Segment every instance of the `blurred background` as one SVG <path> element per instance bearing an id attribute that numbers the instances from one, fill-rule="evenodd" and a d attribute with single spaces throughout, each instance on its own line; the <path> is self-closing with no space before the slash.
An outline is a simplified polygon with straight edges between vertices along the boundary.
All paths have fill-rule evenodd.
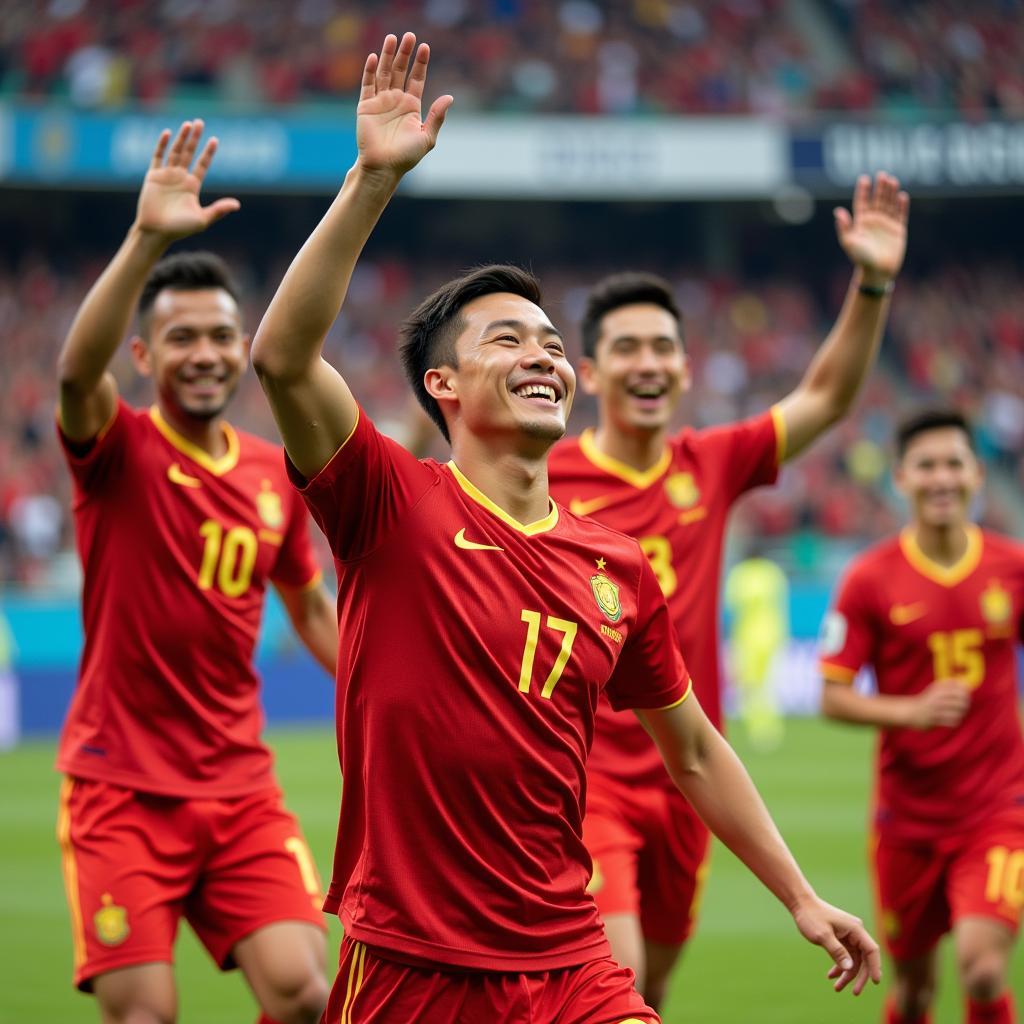
<path id="1" fill-rule="evenodd" d="M 586 287 L 605 272 L 629 267 L 656 270 L 676 285 L 695 373 L 679 420 L 702 426 L 761 411 L 794 385 L 837 314 L 851 270 L 834 239 L 831 209 L 848 198 L 857 173 L 887 168 L 913 194 L 909 254 L 896 293 L 881 362 L 851 419 L 783 473 L 781 485 L 750 497 L 736 518 L 731 558 L 742 556 L 751 537 L 789 576 L 793 641 L 777 672 L 787 708 L 813 705 L 812 641 L 833 579 L 851 553 L 900 524 L 901 510 L 887 471 L 893 422 L 922 403 L 955 403 L 973 416 L 990 477 L 980 517 L 995 528 L 1018 532 L 1024 427 L 1024 217 L 1024 5 L 1016 0 L 728 0 L 549 0 L 432 0 L 379 3 L 248 0 L 0 0 L 0 578 L 22 687 L 21 730 L 50 731 L 59 724 L 77 653 L 77 567 L 69 514 L 69 484 L 53 429 L 55 356 L 78 303 L 124 235 L 156 134 L 186 117 L 203 116 L 222 144 L 205 192 L 240 194 L 243 210 L 191 245 L 211 247 L 229 258 L 245 285 L 247 325 L 253 330 L 278 279 L 355 157 L 353 95 L 364 58 L 388 31 L 410 28 L 433 44 L 430 95 L 449 90 L 457 99 L 439 147 L 409 179 L 372 240 L 327 348 L 384 429 L 402 432 L 407 393 L 394 356 L 396 324 L 426 291 L 456 271 L 480 262 L 517 260 L 542 276 L 549 312 L 573 343 Z M 265 646 L 271 719 L 324 714 L 322 688 L 310 682 L 312 704 L 278 699 L 279 618 L 271 613 Z M 231 411 L 237 424 L 272 436 L 272 420 L 251 374 Z M 124 348 L 117 370 L 126 396 L 147 404 L 148 384 L 133 377 Z M 594 409 L 581 398 L 572 429 L 590 424 Z"/>
<path id="2" fill-rule="evenodd" d="M 129 227 L 138 188 L 159 130 L 200 115 L 222 142 L 204 195 L 238 194 L 243 209 L 188 246 L 211 248 L 228 258 L 244 285 L 246 325 L 253 330 L 289 259 L 318 220 L 355 156 L 354 94 L 365 56 L 390 31 L 414 30 L 434 48 L 428 92 L 457 97 L 438 148 L 408 180 L 372 239 L 327 347 L 377 422 L 401 437 L 409 401 L 395 356 L 396 324 L 427 291 L 457 271 L 481 262 L 517 261 L 541 275 L 548 311 L 578 355 L 576 324 L 588 286 L 607 271 L 653 269 L 677 287 L 695 379 L 678 421 L 703 426 L 763 411 L 795 385 L 838 312 L 851 272 L 832 232 L 832 207 L 848 202 L 857 174 L 883 169 L 898 175 L 912 197 L 909 256 L 897 286 L 880 363 L 850 419 L 738 510 L 730 539 L 730 564 L 756 549 L 783 569 L 785 583 L 775 588 L 792 635 L 773 669 L 784 710 L 809 713 L 817 703 L 812 640 L 839 570 L 856 550 L 899 526 L 903 512 L 889 480 L 890 435 L 900 416 L 923 405 L 955 404 L 973 416 L 989 479 L 978 517 L 989 526 L 1020 536 L 1024 426 L 1024 4 L 1018 0 L 401 0 L 0 0 L 0 743 L 23 745 L 0 761 L 13 828 L 3 874 L 13 882 L 1 905 L 2 1021 L 95 1019 L 94 1009 L 65 986 L 67 929 L 51 832 L 56 780 L 46 768 L 71 689 L 81 640 L 68 476 L 54 440 L 55 357 L 77 306 Z M 818 1010 L 799 948 L 759 972 L 765 942 L 793 940 L 772 902 L 718 854 L 727 889 L 711 887 L 706 922 L 665 1020 L 737 1021 L 755 1004 L 762 1024 L 868 1019 L 824 995 Z M 869 737 L 809 722 L 787 725 L 785 757 L 749 762 L 799 855 L 830 882 L 829 897 L 869 915 L 861 854 Z M 277 607 L 270 607 L 261 652 L 266 706 L 282 775 L 323 867 L 329 856 L 337 794 L 328 729 L 289 738 L 281 723 L 329 718 L 331 686 L 290 643 Z M 241 985 L 225 996 L 201 953 L 185 944 L 183 997 L 194 1021 L 240 1020 Z M 236 424 L 273 437 L 270 415 L 250 373 L 230 413 Z M 149 385 L 134 378 L 124 348 L 114 369 L 129 400 L 147 405 Z M 571 429 L 591 425 L 595 411 L 581 395 Z M 727 994 L 712 982 L 725 969 L 732 979 Z"/>

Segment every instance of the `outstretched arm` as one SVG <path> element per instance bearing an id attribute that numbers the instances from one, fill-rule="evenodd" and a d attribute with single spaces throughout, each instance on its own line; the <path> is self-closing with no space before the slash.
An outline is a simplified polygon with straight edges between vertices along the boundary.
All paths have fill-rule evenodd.
<path id="1" fill-rule="evenodd" d="M 822 901 L 808 883 L 778 831 L 747 772 L 727 742 L 710 723 L 693 695 L 681 704 L 664 710 L 636 712 L 655 740 L 674 782 L 715 835 L 724 842 L 789 910 L 800 932 L 811 942 L 823 947 L 835 961 L 832 975 L 837 992 L 852 982 L 854 995 L 861 993 L 869 978 L 876 983 L 880 980 L 880 949 L 858 919 Z"/>
<path id="2" fill-rule="evenodd" d="M 399 43 L 393 34 L 386 37 L 379 57 L 370 53 L 365 65 L 357 113 L 358 158 L 331 207 L 292 262 L 267 311 L 252 343 L 252 361 L 271 405 L 290 459 L 305 477 L 315 477 L 349 436 L 356 422 L 357 404 L 341 374 L 321 357 L 324 338 L 341 309 L 357 259 L 377 221 L 403 177 L 433 148 L 452 97 L 438 97 L 422 122 L 421 109 L 430 49 L 407 32 Z"/>
<path id="3" fill-rule="evenodd" d="M 83 301 L 65 341 L 58 362 L 60 422 L 65 434 L 73 441 L 93 440 L 113 414 L 117 397 L 116 382 L 107 367 L 125 336 L 148 274 L 172 242 L 201 231 L 240 206 L 236 199 L 224 198 L 202 208 L 198 194 L 217 148 L 217 138 L 209 139 L 195 164 L 191 167 L 203 130 L 202 120 L 184 122 L 168 152 L 171 131 L 161 133 L 139 195 L 136 218 L 123 244 Z"/>
<path id="4" fill-rule="evenodd" d="M 875 359 L 888 314 L 889 303 L 888 290 L 903 263 L 906 247 L 909 198 L 893 176 L 881 173 L 876 176 L 873 189 L 870 178 L 861 175 L 855 187 L 851 213 L 839 207 L 834 211 L 836 229 L 840 244 L 855 266 L 855 271 L 839 317 L 796 389 L 779 403 L 786 433 L 783 458 L 787 460 L 798 454 L 847 413 Z"/>

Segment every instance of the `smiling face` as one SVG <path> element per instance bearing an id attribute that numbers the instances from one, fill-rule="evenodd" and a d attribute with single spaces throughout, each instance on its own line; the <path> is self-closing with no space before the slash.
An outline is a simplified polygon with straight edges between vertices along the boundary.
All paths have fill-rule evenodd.
<path id="1" fill-rule="evenodd" d="M 586 391 L 598 397 L 602 425 L 628 432 L 663 430 L 668 426 L 680 397 L 690 386 L 689 367 L 676 319 L 665 308 L 653 303 L 635 303 L 613 309 L 602 317 L 593 358 L 581 360 L 581 380 Z"/>
<path id="2" fill-rule="evenodd" d="M 551 444 L 563 436 L 575 389 L 575 375 L 565 355 L 562 339 L 541 308 L 529 300 L 508 292 L 486 294 L 467 303 L 460 311 L 460 330 L 454 345 L 458 367 L 443 366 L 428 370 L 424 378 L 427 389 L 443 410 L 454 440 L 459 429 L 477 436 L 517 435 Z"/>
<path id="3" fill-rule="evenodd" d="M 147 339 L 135 338 L 132 349 L 137 369 L 144 375 L 153 377 L 161 405 L 171 413 L 200 420 L 210 420 L 220 415 L 234 393 L 248 358 L 248 337 L 243 333 L 238 307 L 231 295 L 222 288 L 183 290 L 165 288 L 158 294 L 147 316 Z"/>
<path id="4" fill-rule="evenodd" d="M 910 504 L 914 521 L 923 526 L 938 528 L 964 525 L 968 520 L 971 502 L 983 483 L 983 471 L 963 430 L 950 426 L 925 430 L 911 438 L 895 470 L 895 482 Z"/>

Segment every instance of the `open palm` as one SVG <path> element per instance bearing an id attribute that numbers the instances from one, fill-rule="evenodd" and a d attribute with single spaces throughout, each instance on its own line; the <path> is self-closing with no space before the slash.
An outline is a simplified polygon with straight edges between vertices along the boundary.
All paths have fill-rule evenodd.
<path id="1" fill-rule="evenodd" d="M 417 49 L 415 35 L 406 32 L 400 44 L 394 34 L 386 37 L 379 56 L 370 53 L 364 68 L 357 114 L 356 132 L 360 164 L 368 170 L 386 171 L 400 176 L 415 166 L 434 146 L 452 96 L 441 96 L 432 104 L 425 121 L 421 120 L 423 94 L 429 57 L 429 47 L 422 43 Z"/>
<path id="2" fill-rule="evenodd" d="M 863 268 L 888 278 L 894 277 L 902 265 L 906 249 L 909 206 L 909 194 L 899 189 L 899 181 L 890 174 L 880 173 L 875 176 L 874 185 L 866 174 L 859 177 L 855 188 L 852 205 L 852 213 L 839 207 L 835 211 L 836 230 L 841 245 L 852 262 Z"/>
<path id="3" fill-rule="evenodd" d="M 136 221 L 139 228 L 173 240 L 202 231 L 227 214 L 239 208 L 239 202 L 232 198 L 223 198 L 203 208 L 199 199 L 200 189 L 217 148 L 217 139 L 208 140 L 193 168 L 192 163 L 204 128 L 202 120 L 184 122 L 169 150 L 170 130 L 163 131 L 158 141 L 138 199 Z"/>

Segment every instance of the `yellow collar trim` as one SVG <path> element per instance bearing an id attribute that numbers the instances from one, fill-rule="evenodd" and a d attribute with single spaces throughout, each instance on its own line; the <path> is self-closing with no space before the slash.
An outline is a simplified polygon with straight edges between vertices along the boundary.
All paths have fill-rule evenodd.
<path id="1" fill-rule="evenodd" d="M 666 447 L 655 465 L 644 471 L 640 471 L 603 452 L 597 447 L 593 429 L 588 428 L 581 435 L 579 441 L 581 451 L 590 462 L 607 473 L 641 490 L 646 489 L 664 474 L 670 466 L 672 457 L 670 449 Z"/>
<path id="2" fill-rule="evenodd" d="M 153 405 L 149 411 L 152 422 L 167 441 L 201 467 L 216 476 L 221 476 L 233 469 L 238 463 L 240 446 L 237 434 L 230 424 L 225 421 L 221 424 L 227 446 L 227 450 L 224 455 L 216 459 L 204 450 L 177 432 L 165 419 L 157 406 Z"/>
<path id="3" fill-rule="evenodd" d="M 949 566 L 941 565 L 927 556 L 920 547 L 911 527 L 907 527 L 901 532 L 899 540 L 901 551 L 913 568 L 926 577 L 943 586 L 951 587 L 966 579 L 977 567 L 980 562 L 983 546 L 983 537 L 980 529 L 975 524 L 969 524 L 965 527 L 967 534 L 967 546 L 965 552 L 957 562 Z"/>
<path id="4" fill-rule="evenodd" d="M 549 497 L 551 509 L 548 515 L 542 519 L 529 524 L 520 523 L 494 502 L 468 480 L 453 461 L 449 461 L 447 465 L 456 481 L 467 495 L 507 525 L 528 536 L 548 532 L 558 523 L 558 508 L 554 501 Z"/>

